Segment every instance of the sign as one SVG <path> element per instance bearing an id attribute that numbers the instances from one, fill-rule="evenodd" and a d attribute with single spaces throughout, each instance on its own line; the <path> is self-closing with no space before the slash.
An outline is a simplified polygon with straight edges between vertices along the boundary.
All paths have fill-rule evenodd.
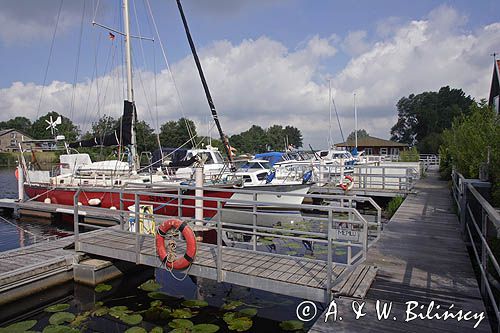
<path id="1" fill-rule="evenodd" d="M 359 242 L 360 240 L 360 232 L 355 230 L 343 229 L 333 229 L 333 239 L 338 240 L 350 241 Z"/>

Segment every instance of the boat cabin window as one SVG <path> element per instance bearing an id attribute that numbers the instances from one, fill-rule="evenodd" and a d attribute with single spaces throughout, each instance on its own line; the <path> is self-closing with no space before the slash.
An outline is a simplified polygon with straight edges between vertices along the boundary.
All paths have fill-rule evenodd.
<path id="1" fill-rule="evenodd" d="M 319 153 L 319 156 L 321 157 L 325 157 L 329 154 L 328 153 L 327 151 L 323 151 Z"/>
<path id="2" fill-rule="evenodd" d="M 250 176 L 246 175 L 243 176 L 243 181 L 246 183 L 251 183 L 252 181 Z"/>
<path id="3" fill-rule="evenodd" d="M 223 164 L 224 162 L 224 161 L 220 153 L 221 152 L 213 152 L 213 157 L 216 164 Z"/>
<path id="4" fill-rule="evenodd" d="M 205 163 L 206 164 L 214 164 L 214 160 L 209 152 L 200 152 L 196 154 L 201 158 L 204 159 L 206 158 Z"/>
<path id="5" fill-rule="evenodd" d="M 265 179 L 266 179 L 267 173 L 268 172 L 265 172 L 257 174 L 257 179 L 261 181 Z"/>

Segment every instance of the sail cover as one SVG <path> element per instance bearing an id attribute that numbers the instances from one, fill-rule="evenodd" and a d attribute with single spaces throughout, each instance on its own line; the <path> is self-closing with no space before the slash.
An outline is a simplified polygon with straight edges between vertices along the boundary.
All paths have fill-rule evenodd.
<path id="1" fill-rule="evenodd" d="M 121 131 L 118 129 L 111 133 L 108 133 L 103 136 L 93 138 L 72 143 L 69 146 L 72 148 L 86 147 L 103 146 L 113 146 L 120 145 L 120 138 L 121 140 L 121 145 L 125 146 L 131 144 L 132 132 L 132 121 L 135 114 L 135 104 L 129 101 L 125 100 L 124 103 L 124 110 L 121 123 Z"/>

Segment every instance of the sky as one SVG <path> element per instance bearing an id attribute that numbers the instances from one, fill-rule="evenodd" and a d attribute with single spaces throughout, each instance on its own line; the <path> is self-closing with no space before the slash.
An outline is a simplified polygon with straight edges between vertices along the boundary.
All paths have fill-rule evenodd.
<path id="1" fill-rule="evenodd" d="M 458 88 L 477 100 L 488 97 L 493 65 L 492 52 L 500 53 L 500 20 L 497 1 L 377 0 L 342 1 L 330 0 L 182 0 L 184 9 L 224 131 L 230 136 L 244 131 L 255 124 L 265 128 L 275 124 L 295 126 L 302 131 L 304 147 L 326 148 L 330 139 L 339 143 L 342 139 L 333 106 L 330 114 L 329 85 L 344 135 L 354 130 L 354 98 L 358 113 L 358 128 L 365 128 L 371 135 L 388 139 L 397 118 L 396 102 L 402 97 L 427 91 L 436 91 L 443 86 Z M 73 120 L 84 134 L 103 115 L 120 117 L 125 93 L 123 62 L 123 38 L 117 32 L 111 41 L 109 31 L 91 22 L 122 32 L 122 10 L 119 0 L 0 0 L 0 122 L 20 115 L 34 120 L 52 110 Z M 142 38 L 133 38 L 134 92 L 139 118 L 147 122 L 156 130 L 167 121 L 186 117 L 196 122 L 198 134 L 217 136 L 210 119 L 210 113 L 174 0 L 130 0 L 131 34 Z"/>

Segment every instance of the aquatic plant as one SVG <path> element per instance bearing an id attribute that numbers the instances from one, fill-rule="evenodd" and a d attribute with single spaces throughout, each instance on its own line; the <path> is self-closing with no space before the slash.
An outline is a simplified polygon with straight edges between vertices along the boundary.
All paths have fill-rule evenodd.
<path id="1" fill-rule="evenodd" d="M 138 288 L 144 291 L 153 292 L 159 290 L 161 287 L 161 285 L 154 280 L 148 280 L 140 285 Z"/>
<path id="2" fill-rule="evenodd" d="M 193 308 L 199 308 L 208 306 L 208 302 L 207 302 L 203 300 L 186 300 L 181 303 L 181 304 L 186 307 Z"/>
<path id="3" fill-rule="evenodd" d="M 175 329 L 178 328 L 190 328 L 194 326 L 194 324 L 192 321 L 185 319 L 175 319 L 168 323 L 168 326 Z"/>
<path id="4" fill-rule="evenodd" d="M 304 323 L 300 321 L 296 320 L 288 320 L 280 323 L 280 328 L 286 331 L 293 331 L 302 330 L 304 327 Z"/>
<path id="5" fill-rule="evenodd" d="M 234 300 L 227 303 L 226 303 L 220 308 L 223 310 L 233 310 L 240 306 L 244 304 L 243 302 Z"/>
<path id="6" fill-rule="evenodd" d="M 176 309 L 172 311 L 171 316 L 175 318 L 186 319 L 191 318 L 197 314 L 197 312 L 192 312 L 191 309 L 187 308 L 182 308 L 184 309 Z"/>
<path id="7" fill-rule="evenodd" d="M 393 198 L 392 198 L 387 207 L 386 212 L 389 218 L 391 218 L 395 213 L 398 209 L 401 204 L 403 203 L 404 199 L 403 197 L 397 196 Z"/>
<path id="8" fill-rule="evenodd" d="M 101 284 L 103 283 L 99 284 L 94 288 L 95 292 L 99 293 L 109 291 L 112 289 L 112 286 L 108 284 Z"/>
<path id="9" fill-rule="evenodd" d="M 124 332 L 126 333 L 147 333 L 147 332 L 144 328 L 136 326 L 132 327 L 131 327 Z"/>
<path id="10" fill-rule="evenodd" d="M 66 326 L 62 325 L 48 325 L 43 329 L 42 333 L 80 333 L 80 330 Z"/>
<path id="11" fill-rule="evenodd" d="M 6 327 L 0 328 L 0 333 L 23 332 L 29 330 L 36 325 L 37 321 L 35 320 L 28 320 L 26 321 L 18 322 L 10 325 Z"/>
<path id="12" fill-rule="evenodd" d="M 73 313 L 67 312 L 55 312 L 49 319 L 49 323 L 54 325 L 58 325 L 62 324 L 66 322 L 68 323 L 72 322 L 75 318 L 76 317 Z"/>
<path id="13" fill-rule="evenodd" d="M 69 309 L 70 305 L 65 303 L 60 303 L 62 304 L 56 304 L 48 307 L 43 310 L 46 312 L 59 312 L 64 311 L 68 309 Z"/>

